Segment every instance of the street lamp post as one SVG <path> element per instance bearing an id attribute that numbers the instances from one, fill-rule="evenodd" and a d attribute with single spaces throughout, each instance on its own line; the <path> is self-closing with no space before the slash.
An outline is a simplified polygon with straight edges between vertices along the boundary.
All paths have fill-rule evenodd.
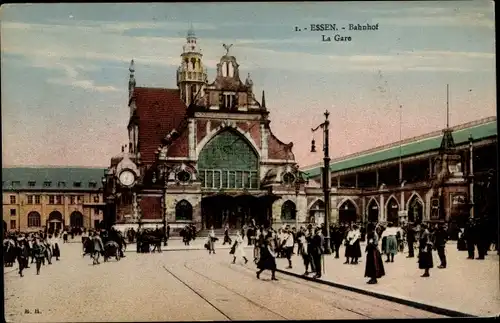
<path id="1" fill-rule="evenodd" d="M 295 217 L 295 226 L 298 231 L 298 216 L 297 212 L 298 204 L 298 197 L 300 190 L 301 183 L 300 172 L 297 174 L 300 175 L 296 178 L 295 183 L 295 190 L 296 200 Z"/>
<path id="2" fill-rule="evenodd" d="M 473 139 L 472 135 L 469 135 L 469 170 L 468 174 L 469 184 L 469 195 L 470 217 L 474 219 L 474 183 L 473 162 Z"/>
<path id="3" fill-rule="evenodd" d="M 330 243 L 330 232 L 329 228 L 330 224 L 330 189 L 329 166 L 330 162 L 329 151 L 329 122 L 328 118 L 329 114 L 328 109 L 324 114 L 325 118 L 324 122 L 315 128 L 311 129 L 313 133 L 320 128 L 322 128 L 324 137 L 323 138 L 324 163 L 323 172 L 323 187 L 325 210 L 325 225 L 326 229 L 325 244 L 325 254 L 331 254 Z M 311 148 L 311 152 L 315 152 L 315 143 L 313 139 Z"/>

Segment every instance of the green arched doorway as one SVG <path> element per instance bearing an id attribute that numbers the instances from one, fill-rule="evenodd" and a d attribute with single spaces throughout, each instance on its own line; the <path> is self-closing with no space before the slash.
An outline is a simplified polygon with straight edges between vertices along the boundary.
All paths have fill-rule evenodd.
<path id="1" fill-rule="evenodd" d="M 233 227 L 238 226 L 260 213 L 259 206 L 254 203 L 245 203 L 247 199 L 230 197 L 232 196 L 246 194 L 246 191 L 259 190 L 259 156 L 253 147 L 244 136 L 232 129 L 225 129 L 212 138 L 203 148 L 198 157 L 198 175 L 202 183 L 202 188 L 206 194 L 210 195 L 216 192 L 227 191 L 232 193 L 224 197 L 225 201 L 221 201 L 221 196 L 204 198 L 202 202 L 202 213 L 204 218 L 203 222 L 205 227 L 211 227 L 220 228 L 226 225 Z M 228 202 L 227 198 L 233 200 Z"/>

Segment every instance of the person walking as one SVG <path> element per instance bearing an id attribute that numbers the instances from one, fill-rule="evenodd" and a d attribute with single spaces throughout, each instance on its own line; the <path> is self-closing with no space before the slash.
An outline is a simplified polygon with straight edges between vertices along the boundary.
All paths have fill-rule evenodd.
<path id="1" fill-rule="evenodd" d="M 447 267 L 447 261 L 446 257 L 445 250 L 446 243 L 448 239 L 448 235 L 442 223 L 440 223 L 434 235 L 434 247 L 438 254 L 440 260 L 440 264 L 438 267 L 439 269 L 443 269 Z"/>
<path id="2" fill-rule="evenodd" d="M 36 239 L 33 245 L 34 252 L 36 263 L 36 274 L 39 276 L 42 263 L 45 257 L 46 249 L 45 245 L 42 242 L 40 238 L 36 238 Z"/>
<path id="3" fill-rule="evenodd" d="M 271 280 L 279 280 L 275 278 L 276 266 L 276 252 L 272 249 L 270 240 L 269 238 L 265 240 L 264 239 L 264 243 L 260 251 L 260 258 L 257 264 L 257 268 L 259 269 L 256 273 L 257 279 L 260 279 L 260 274 L 265 270 L 271 270 Z"/>
<path id="4" fill-rule="evenodd" d="M 358 225 L 354 224 L 353 227 L 353 233 L 352 233 L 350 242 L 351 248 L 351 264 L 358 264 L 358 260 L 361 256 L 360 240 L 361 236 L 360 231 L 358 227 Z"/>
<path id="5" fill-rule="evenodd" d="M 99 259 L 100 255 L 104 252 L 104 248 L 102 239 L 101 238 L 97 233 L 98 232 L 94 232 L 92 239 L 93 247 L 93 251 L 92 255 L 93 261 L 93 265 L 100 264 Z"/>
<path id="6" fill-rule="evenodd" d="M 464 229 L 464 240 L 465 238 L 468 254 L 467 260 L 468 259 L 474 259 L 475 251 L 475 246 L 476 234 L 474 218 L 470 217 Z"/>
<path id="7" fill-rule="evenodd" d="M 324 240 L 322 236 L 322 232 L 321 228 L 316 228 L 315 230 L 315 234 L 312 239 L 312 246 L 309 250 L 310 253 L 314 264 L 314 268 L 316 273 L 314 277 L 312 278 L 321 278 L 322 274 L 321 270 L 322 268 L 322 259 L 324 244 Z"/>
<path id="8" fill-rule="evenodd" d="M 293 234 L 289 228 L 290 227 L 286 227 L 284 232 L 283 243 L 284 253 L 289 264 L 287 268 L 292 270 L 292 261 L 291 259 L 294 247 L 294 239 Z"/>
<path id="9" fill-rule="evenodd" d="M 367 230 L 367 240 L 366 252 L 365 277 L 369 277 L 371 279 L 366 283 L 371 284 L 376 284 L 378 279 L 385 275 L 384 267 L 381 255 L 378 249 L 378 243 L 379 237 L 375 231 L 375 227 L 373 223 L 368 223 Z"/>
<path id="10" fill-rule="evenodd" d="M 216 239 L 214 228 L 215 227 L 211 226 L 210 229 L 207 242 L 209 253 L 210 254 L 215 254 L 215 242 L 217 238 Z"/>
<path id="11" fill-rule="evenodd" d="M 19 266 L 19 273 L 20 277 L 23 277 L 23 269 L 28 268 L 29 248 L 28 241 L 24 238 L 26 237 L 19 237 L 17 243 L 18 243 L 17 258 Z"/>
<path id="12" fill-rule="evenodd" d="M 242 258 L 247 265 L 248 260 L 246 256 L 243 243 L 244 243 L 244 241 L 240 233 L 241 232 L 237 232 L 235 239 L 235 243 L 232 248 L 235 251 L 231 250 L 233 253 L 233 260 L 232 262 L 234 265 L 237 258 Z"/>
<path id="13" fill-rule="evenodd" d="M 430 277 L 429 268 L 433 268 L 432 247 L 432 243 L 430 239 L 430 233 L 427 228 L 427 224 L 420 224 L 419 245 L 419 252 L 418 259 L 419 269 L 424 269 L 424 274 L 420 277 Z"/>
<path id="14" fill-rule="evenodd" d="M 56 261 L 59 261 L 60 255 L 59 240 L 59 236 L 56 235 L 55 234 L 49 242 L 53 252 L 53 255 L 56 259 Z"/>
<path id="15" fill-rule="evenodd" d="M 224 233 L 223 244 L 221 245 L 225 245 L 227 242 L 230 246 L 232 242 L 232 241 L 229 235 L 229 226 L 230 225 L 226 224 L 224 229 Z M 240 235 L 241 237 L 241 234 Z"/>
<path id="16" fill-rule="evenodd" d="M 413 223 L 409 222 L 407 226 L 407 231 L 406 236 L 408 247 L 408 254 L 407 258 L 413 258 L 414 256 L 414 252 L 415 234 L 415 230 L 413 226 Z"/>
<path id="17" fill-rule="evenodd" d="M 392 222 L 391 222 L 389 223 L 388 224 L 388 228 L 384 231 L 382 235 L 382 239 L 386 238 L 385 242 L 385 246 L 384 253 L 385 253 L 387 257 L 386 262 L 394 262 L 394 257 L 395 255 L 398 251 L 398 245 L 396 236 L 397 234 L 398 229 L 394 227 Z"/>

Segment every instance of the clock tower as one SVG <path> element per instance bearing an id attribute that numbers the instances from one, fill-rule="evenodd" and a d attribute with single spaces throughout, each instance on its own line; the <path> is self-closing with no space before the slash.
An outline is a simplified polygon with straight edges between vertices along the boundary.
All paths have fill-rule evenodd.
<path id="1" fill-rule="evenodd" d="M 189 106 L 193 101 L 196 96 L 201 97 L 204 95 L 204 90 L 207 80 L 207 71 L 202 62 L 202 57 L 201 50 L 198 45 L 196 35 L 191 25 L 187 35 L 186 42 L 183 46 L 183 52 L 181 55 L 182 62 L 177 72 L 177 85 L 180 90 L 181 99 Z"/>

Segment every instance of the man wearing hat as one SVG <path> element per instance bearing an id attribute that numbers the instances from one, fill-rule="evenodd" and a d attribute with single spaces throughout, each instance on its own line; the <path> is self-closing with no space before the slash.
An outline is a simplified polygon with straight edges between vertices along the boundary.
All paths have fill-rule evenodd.
<path id="1" fill-rule="evenodd" d="M 312 278 L 321 278 L 322 260 L 321 256 L 322 258 L 324 244 L 324 240 L 321 234 L 321 228 L 317 227 L 315 230 L 315 235 L 313 236 L 310 251 L 309 249 L 314 265 L 314 270 L 316 271 L 316 275 Z"/>
<path id="2" fill-rule="evenodd" d="M 23 277 L 23 269 L 28 268 L 28 264 L 29 250 L 28 252 L 29 247 L 28 243 L 25 237 L 24 236 L 20 236 L 17 240 L 18 256 L 17 261 L 18 259 L 19 269 L 19 273 L 20 277 Z"/>

